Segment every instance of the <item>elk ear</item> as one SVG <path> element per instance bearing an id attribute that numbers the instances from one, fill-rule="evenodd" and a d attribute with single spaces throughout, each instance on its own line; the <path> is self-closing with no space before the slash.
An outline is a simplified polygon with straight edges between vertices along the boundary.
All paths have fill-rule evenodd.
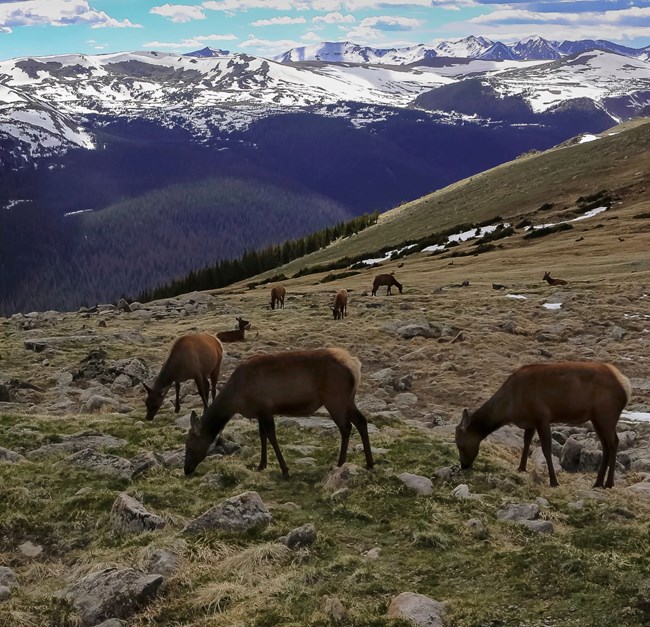
<path id="1" fill-rule="evenodd" d="M 142 385 L 146 392 L 149 394 L 151 393 L 151 389 L 146 383 L 142 382 Z"/>
<path id="2" fill-rule="evenodd" d="M 190 431 L 196 435 L 200 434 L 201 425 L 201 421 L 197 413 L 193 410 L 190 416 Z"/>
<path id="3" fill-rule="evenodd" d="M 470 414 L 467 408 L 464 408 L 460 425 L 461 429 L 466 429 L 469 424 L 470 416 Z"/>

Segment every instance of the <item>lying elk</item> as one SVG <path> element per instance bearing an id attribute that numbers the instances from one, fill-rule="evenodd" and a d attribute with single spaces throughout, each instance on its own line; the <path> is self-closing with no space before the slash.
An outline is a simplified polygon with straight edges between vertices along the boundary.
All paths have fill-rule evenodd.
<path id="1" fill-rule="evenodd" d="M 175 384 L 176 395 L 175 402 L 175 413 L 180 412 L 180 383 L 191 379 L 195 381 L 205 409 L 208 407 L 210 387 L 213 401 L 216 393 L 216 385 L 223 355 L 223 348 L 220 341 L 215 336 L 208 334 L 188 334 L 175 340 L 159 373 L 151 387 L 143 383 L 147 396 L 145 403 L 147 410 L 146 419 L 152 421 L 162 404 L 165 396 L 172 384 Z"/>
<path id="2" fill-rule="evenodd" d="M 547 281 L 549 285 L 554 286 L 563 285 L 567 285 L 568 283 L 567 281 L 562 279 L 556 278 L 552 278 L 549 273 L 550 272 L 545 272 L 545 273 L 542 279 Z"/>
<path id="3" fill-rule="evenodd" d="M 536 430 L 547 465 L 551 487 L 557 487 L 558 483 L 552 460 L 551 423 L 581 424 L 590 419 L 602 444 L 603 456 L 594 487 L 602 487 L 606 472 L 609 467 L 605 487 L 613 487 L 618 441 L 616 426 L 621 413 L 631 396 L 630 382 L 620 371 L 610 364 L 599 362 L 565 362 L 523 366 L 514 372 L 491 398 L 472 414 L 465 409 L 460 423 L 456 429 L 456 441 L 462 468 L 470 468 L 478 454 L 481 441 L 490 434 L 504 425 L 512 423 L 524 430 L 524 446 L 518 471 L 525 472 L 530 444 Z"/>
<path id="4" fill-rule="evenodd" d="M 271 300 L 270 304 L 273 311 L 277 304 L 278 308 L 284 309 L 284 302 L 286 294 L 286 288 L 283 286 L 274 286 L 271 291 Z"/>
<path id="5" fill-rule="evenodd" d="M 335 294 L 334 307 L 329 307 L 332 309 L 334 320 L 342 319 L 347 316 L 347 310 L 348 294 L 347 290 L 343 289 Z"/>
<path id="6" fill-rule="evenodd" d="M 251 322 L 247 321 L 240 317 L 236 318 L 238 325 L 238 330 L 223 331 L 216 334 L 216 337 L 222 342 L 228 343 L 232 342 L 245 341 L 245 331 L 250 329 Z"/>
<path id="7" fill-rule="evenodd" d="M 345 463 L 352 424 L 359 430 L 363 445 L 367 469 L 374 466 L 368 434 L 367 421 L 355 404 L 355 396 L 360 378 L 360 361 L 341 348 L 327 348 L 318 350 L 298 351 L 253 356 L 238 366 L 217 397 L 200 419 L 193 411 L 185 451 L 185 475 L 191 474 L 205 457 L 212 442 L 236 413 L 258 421 L 261 444 L 261 456 L 258 471 L 267 467 L 267 440 L 271 443 L 283 474 L 287 476 L 288 468 L 276 438 L 274 414 L 280 413 L 290 416 L 304 416 L 312 414 L 324 405 L 341 433 L 341 444 L 338 465 Z"/>
<path id="8" fill-rule="evenodd" d="M 402 291 L 402 284 L 398 282 L 395 278 L 393 273 L 389 274 L 382 274 L 378 275 L 374 278 L 372 292 L 372 296 L 375 296 L 379 287 L 382 286 L 387 286 L 387 295 L 391 295 L 391 287 L 396 285 L 401 295 Z"/>

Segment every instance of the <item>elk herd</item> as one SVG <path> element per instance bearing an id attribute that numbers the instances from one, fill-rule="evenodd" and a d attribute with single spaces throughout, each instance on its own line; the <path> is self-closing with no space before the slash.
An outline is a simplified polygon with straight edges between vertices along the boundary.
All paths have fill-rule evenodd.
<path id="1" fill-rule="evenodd" d="M 324 406 L 339 431 L 341 440 L 338 465 L 345 464 L 352 425 L 360 433 L 367 469 L 374 466 L 366 419 L 355 403 L 361 369 L 360 361 L 343 348 L 328 348 L 255 355 L 238 365 L 217 395 L 216 386 L 223 356 L 223 343 L 245 341 L 245 332 L 251 328 L 251 322 L 237 316 L 238 329 L 215 334 L 195 333 L 182 336 L 174 341 L 159 373 L 151 385 L 143 384 L 146 392 L 146 420 L 153 420 L 171 386 L 175 386 L 175 413 L 180 411 L 180 383 L 194 380 L 203 404 L 202 418 L 192 411 L 186 443 L 184 469 L 186 475 L 192 474 L 206 456 L 211 445 L 234 415 L 239 414 L 258 422 L 261 450 L 258 471 L 267 467 L 267 443 L 271 444 L 283 475 L 288 475 L 288 466 L 277 441 L 274 416 L 280 413 L 289 416 L 309 416 Z M 464 410 L 454 436 L 462 469 L 471 468 L 486 437 L 504 425 L 512 424 L 523 429 L 523 449 L 518 471 L 526 471 L 529 448 L 534 435 L 538 435 L 552 488 L 558 485 L 552 458 L 551 424 L 562 423 L 577 425 L 590 421 L 602 445 L 603 455 L 594 487 L 613 487 L 618 443 L 616 427 L 622 411 L 631 398 L 630 381 L 613 365 L 601 362 L 560 362 L 522 366 L 510 375 L 494 395 L 473 412 Z M 347 317 L 348 290 L 342 289 L 336 292 L 332 309 L 334 321 Z M 386 286 L 388 296 L 393 285 L 402 293 L 403 287 L 392 274 L 377 275 L 373 281 L 372 297 L 381 286 Z M 284 309 L 286 290 L 283 285 L 271 289 L 271 309 Z M 551 285 L 566 285 L 568 281 L 551 278 L 547 271 L 543 278 Z"/>

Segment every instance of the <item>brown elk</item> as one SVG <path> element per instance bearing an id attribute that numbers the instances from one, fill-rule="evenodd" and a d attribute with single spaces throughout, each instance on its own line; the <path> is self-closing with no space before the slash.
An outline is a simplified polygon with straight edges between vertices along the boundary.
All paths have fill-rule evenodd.
<path id="1" fill-rule="evenodd" d="M 382 274 L 378 275 L 374 278 L 372 290 L 372 296 L 375 296 L 379 287 L 382 286 L 387 286 L 387 295 L 391 295 L 391 287 L 396 285 L 401 295 L 403 287 L 402 284 L 398 282 L 395 278 L 393 273 L 389 274 Z"/>
<path id="2" fill-rule="evenodd" d="M 216 393 L 216 385 L 223 355 L 223 348 L 220 341 L 213 335 L 202 333 L 185 335 L 176 339 L 172 345 L 158 375 L 155 379 L 151 387 L 143 383 L 147 396 L 145 403 L 147 409 L 146 420 L 152 420 L 162 405 L 164 398 L 172 384 L 175 384 L 176 397 L 175 402 L 175 413 L 180 412 L 180 383 L 191 379 L 195 381 L 205 409 L 208 407 L 210 389 L 213 401 Z"/>
<path id="3" fill-rule="evenodd" d="M 567 285 L 568 283 L 567 281 L 562 279 L 556 278 L 552 278 L 549 273 L 550 272 L 545 272 L 545 273 L 542 279 L 547 281 L 549 285 L 554 286 L 563 285 Z"/>
<path id="4" fill-rule="evenodd" d="M 536 430 L 547 463 L 551 487 L 557 487 L 558 483 L 552 460 L 552 441 L 550 424 L 558 422 L 580 425 L 590 419 L 601 442 L 603 455 L 595 486 L 602 487 L 606 472 L 609 467 L 605 487 L 613 487 L 618 441 L 616 426 L 621 413 L 631 396 L 630 382 L 620 371 L 610 364 L 599 362 L 562 362 L 564 363 L 536 364 L 524 366 L 515 371 L 489 400 L 471 414 L 465 409 L 460 423 L 456 429 L 456 441 L 462 468 L 470 468 L 478 454 L 481 441 L 503 425 L 514 424 L 524 430 L 524 444 L 519 471 L 525 471 L 530 444 Z"/>
<path id="5" fill-rule="evenodd" d="M 342 348 L 326 348 L 317 350 L 297 351 L 253 356 L 238 366 L 201 419 L 193 412 L 185 450 L 185 475 L 191 474 L 205 457 L 211 444 L 235 413 L 258 421 L 261 444 L 261 456 L 258 471 L 267 467 L 267 440 L 271 443 L 283 474 L 289 472 L 276 438 L 274 414 L 280 413 L 290 416 L 308 416 L 324 405 L 342 435 L 338 465 L 345 463 L 352 424 L 359 430 L 363 445 L 367 469 L 374 466 L 368 434 L 367 421 L 355 404 L 355 396 L 360 378 L 360 361 Z"/>
<path id="6" fill-rule="evenodd" d="M 286 288 L 283 286 L 274 286 L 271 291 L 271 300 L 270 304 L 273 311 L 277 304 L 278 308 L 284 309 L 284 302 L 286 294 Z"/>
<path id="7" fill-rule="evenodd" d="M 234 330 L 218 332 L 215 336 L 223 343 L 228 343 L 232 342 L 245 341 L 245 331 L 250 329 L 251 322 L 247 321 L 240 317 L 236 317 L 238 324 L 238 329 Z"/>
<path id="8" fill-rule="evenodd" d="M 334 320 L 342 319 L 347 316 L 347 310 L 348 294 L 347 290 L 343 289 L 335 294 L 334 307 L 329 307 L 332 309 Z"/>

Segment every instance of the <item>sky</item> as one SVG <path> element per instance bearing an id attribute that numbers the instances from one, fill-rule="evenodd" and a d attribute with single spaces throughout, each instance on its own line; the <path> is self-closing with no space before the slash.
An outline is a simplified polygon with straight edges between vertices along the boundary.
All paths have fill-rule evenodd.
<path id="1" fill-rule="evenodd" d="M 650 46 L 650 0 L 516 0 L 508 2 L 492 0 L 188 0 L 178 3 L 155 0 L 0 0 L 0 59 L 70 53 L 98 54 L 122 51 L 147 50 L 189 52 L 206 46 L 270 57 L 292 48 L 327 41 L 348 41 L 378 47 L 405 46 L 476 35 L 507 42 L 537 35 L 553 40 L 605 39 L 636 47 Z"/>

